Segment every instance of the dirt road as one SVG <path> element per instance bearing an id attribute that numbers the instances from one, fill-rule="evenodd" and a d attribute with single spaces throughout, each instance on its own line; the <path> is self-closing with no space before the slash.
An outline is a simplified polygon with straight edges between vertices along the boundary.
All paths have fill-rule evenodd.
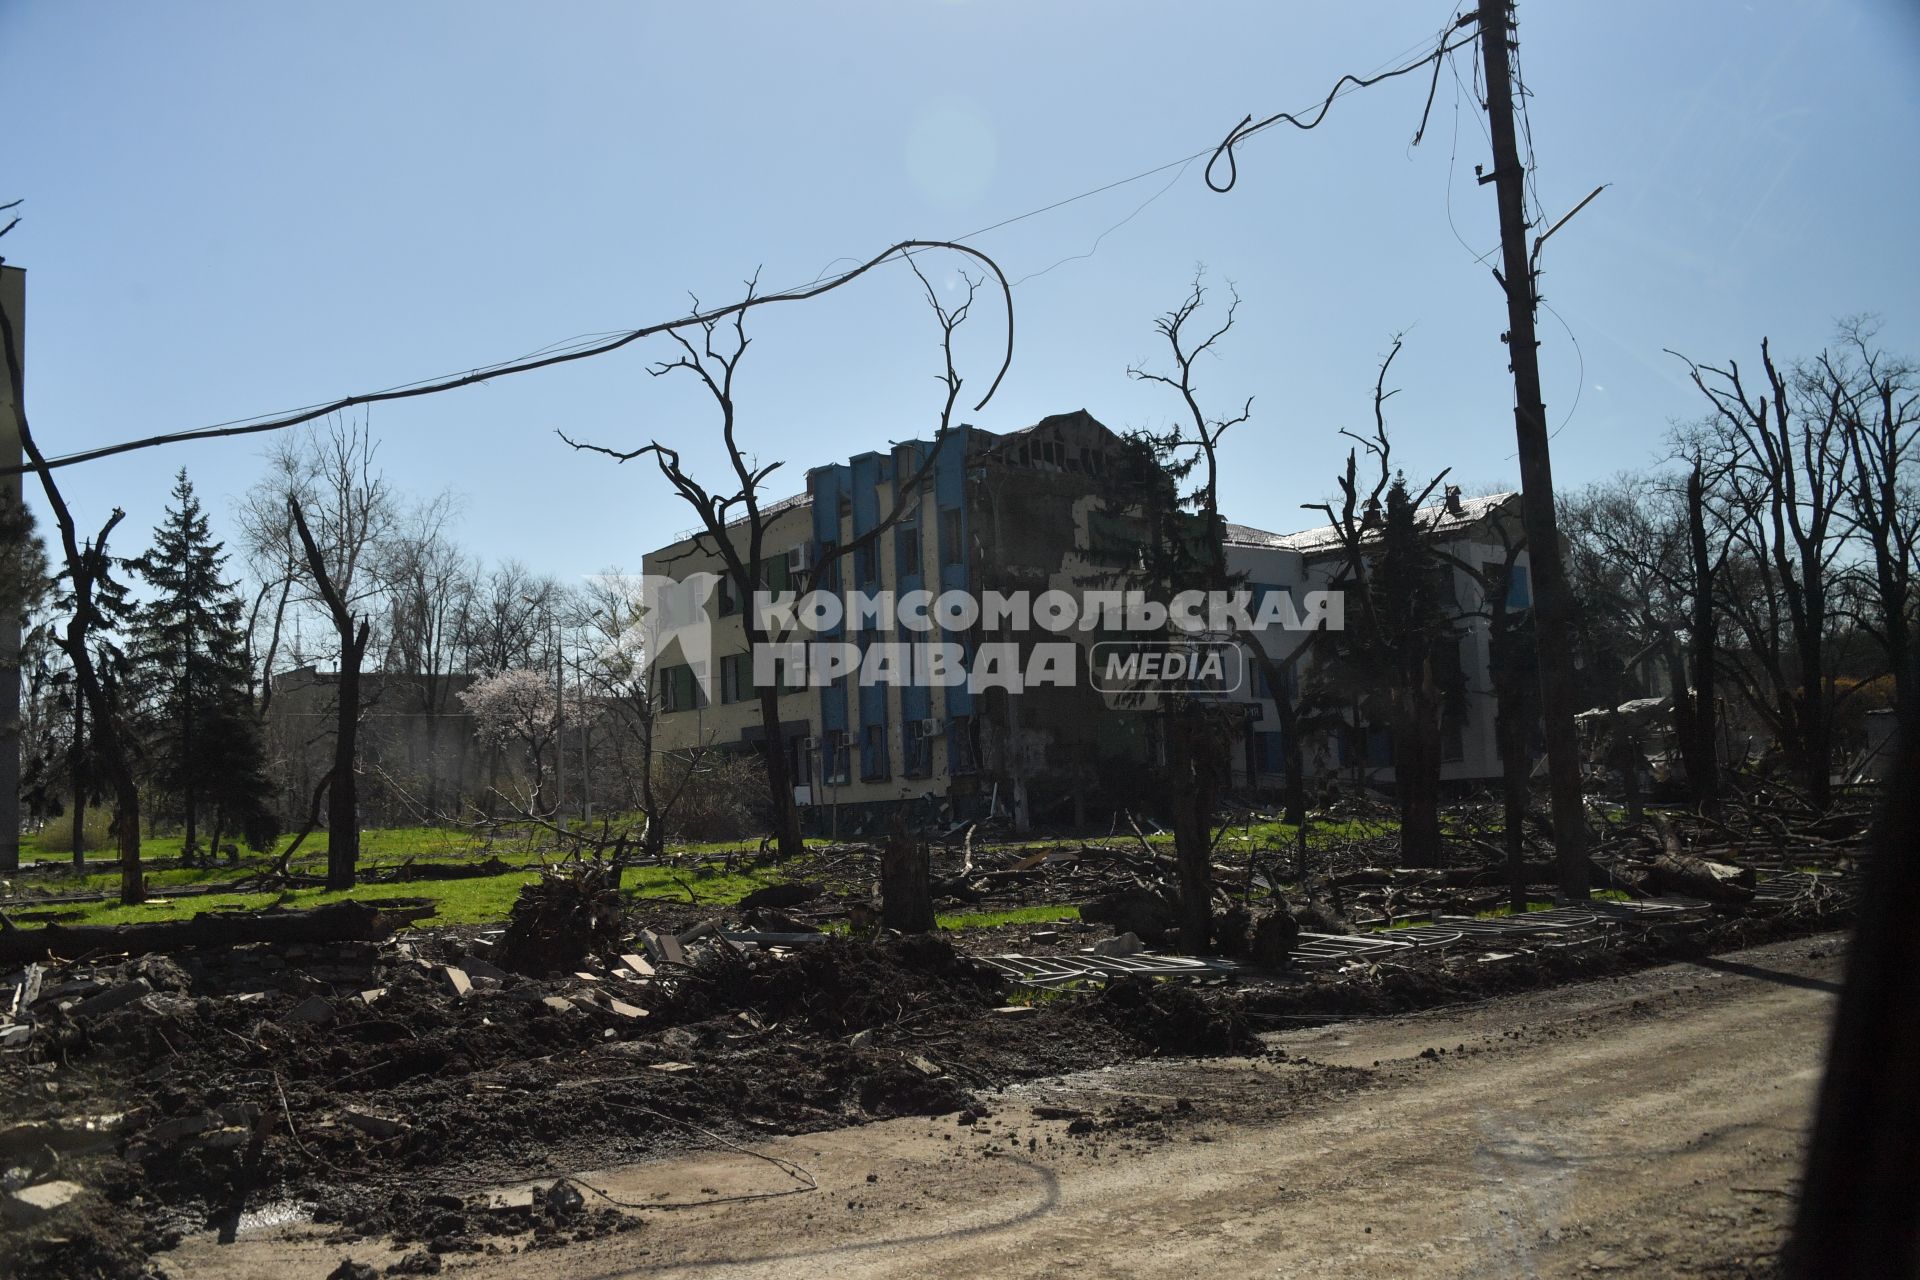
<path id="1" fill-rule="evenodd" d="M 1278 1034 L 1269 1058 L 1131 1066 L 1008 1091 L 978 1124 L 908 1119 L 766 1143 L 757 1150 L 799 1163 L 819 1187 L 809 1192 L 771 1163 L 726 1151 L 582 1175 L 584 1182 L 634 1205 L 791 1190 L 795 1194 L 645 1215 L 644 1228 L 594 1241 L 509 1255 L 448 1255 L 447 1274 L 551 1280 L 645 1277 L 1112 1276 L 1494 1276 L 1764 1274 L 1784 1229 L 1841 967 L 1841 939 L 1827 936 L 1431 1014 Z M 327 1244 L 299 1230 L 262 1234 L 225 1247 L 193 1240 L 165 1259 L 173 1275 L 324 1277 L 346 1254 L 383 1268 L 399 1255 L 381 1246 Z"/>

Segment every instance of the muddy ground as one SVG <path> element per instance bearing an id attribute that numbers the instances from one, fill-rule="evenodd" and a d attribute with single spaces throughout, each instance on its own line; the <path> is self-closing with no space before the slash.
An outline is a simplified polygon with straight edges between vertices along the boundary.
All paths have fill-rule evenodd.
<path id="1" fill-rule="evenodd" d="M 1146 1058 L 1243 1054 L 1260 1049 L 1254 1032 L 1360 1013 L 1396 1013 L 1562 983 L 1830 925 L 1831 918 L 1775 915 L 1721 917 L 1691 931 L 1617 929 L 1591 950 L 1482 963 L 1474 954 L 1422 953 L 1338 973 L 1195 985 L 1123 980 L 1076 993 L 1018 994 L 994 971 L 939 936 L 876 942 L 829 939 L 776 955 L 708 945 L 670 981 L 643 980 L 607 955 L 577 973 L 522 976 L 483 959 L 498 930 L 417 930 L 396 942 L 236 948 L 51 971 L 97 993 L 151 988 L 119 1008 L 87 1013 L 84 1002 L 46 1017 L 27 1050 L 6 1055 L 0 1102 L 0 1157 L 9 1189 L 66 1180 L 80 1188 L 70 1204 L 8 1225 L 0 1239 L 0 1274 L 63 1277 L 177 1276 L 169 1251 L 192 1232 L 232 1234 L 263 1216 L 310 1217 L 339 1244 L 390 1239 L 408 1250 L 396 1274 L 431 1271 L 455 1256 L 511 1251 L 631 1229 L 636 1220 L 567 1188 L 503 1210 L 476 1191 L 725 1141 L 743 1145 L 886 1118 L 987 1110 L 990 1092 L 1016 1082 Z M 966 935 L 970 952 L 1042 950 L 1031 936 L 1058 926 L 1016 926 Z M 640 924 L 677 932 L 713 915 L 710 908 L 657 908 Z M 445 966 L 473 971 L 463 993 Z"/>

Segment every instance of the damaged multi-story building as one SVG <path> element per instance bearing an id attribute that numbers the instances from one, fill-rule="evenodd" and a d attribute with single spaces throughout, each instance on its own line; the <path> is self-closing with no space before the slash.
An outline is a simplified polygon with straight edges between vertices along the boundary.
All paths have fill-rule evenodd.
<path id="1" fill-rule="evenodd" d="M 1077 599 L 1135 584 L 1150 525 L 1140 506 L 1141 445 L 1119 437 L 1082 409 L 1003 434 L 961 425 L 940 442 L 910 441 L 808 471 L 806 491 L 762 510 L 763 584 L 772 595 L 800 589 L 812 565 L 826 565 L 813 588 L 850 601 L 858 594 L 961 593 L 976 599 L 1059 592 Z M 809 825 L 818 830 L 866 830 L 907 801 L 951 820 L 998 815 L 1024 825 L 1075 825 L 1141 801 L 1158 748 L 1159 718 L 1140 712 L 1151 703 L 1104 694 L 1088 676 L 1093 646 L 1116 635 L 1090 615 L 1059 633 L 984 617 L 962 628 L 934 627 L 933 637 L 958 646 L 970 668 L 991 647 L 1028 656 L 1047 642 L 1073 641 L 1075 669 L 1058 682 L 867 682 L 844 673 L 827 679 L 784 656 L 761 667 L 759 679 L 780 681 L 778 738 Z M 680 579 L 699 573 L 722 574 L 712 603 L 711 670 L 703 673 L 683 655 L 658 655 L 656 750 L 765 749 L 767 736 L 740 600 L 709 537 L 696 533 L 647 555 L 645 572 Z M 1226 566 L 1256 598 L 1282 591 L 1296 607 L 1337 578 L 1337 544 L 1326 529 L 1282 536 L 1228 524 Z M 1472 706 L 1449 730 L 1445 777 L 1456 780 L 1497 775 L 1485 620 L 1471 575 L 1459 574 L 1461 654 Z M 1234 752 L 1233 785 L 1246 790 L 1273 790 L 1283 783 L 1278 716 L 1258 671 L 1243 664 L 1212 696 L 1238 705 L 1243 727 Z M 1497 525 L 1516 519 L 1513 494 L 1421 513 L 1449 554 L 1475 566 L 1504 555 Z M 1388 783 L 1382 734 L 1363 727 L 1306 756 L 1308 773 L 1345 768 Z M 805 639 L 837 642 L 865 655 L 876 645 L 925 641 L 900 619 L 841 619 Z M 1263 636 L 1270 651 L 1284 656 L 1298 633 Z M 1525 605 L 1524 552 L 1512 603 Z"/>
<path id="2" fill-rule="evenodd" d="M 910 441 L 809 471 L 806 492 L 765 509 L 763 541 L 766 585 L 774 594 L 788 589 L 825 553 L 847 546 L 816 586 L 837 593 L 961 592 L 973 597 L 1082 591 L 1126 573 L 1146 532 L 1116 471 L 1128 444 L 1086 412 L 1077 410 L 1004 435 L 964 425 L 950 431 L 936 452 L 930 441 Z M 1081 820 L 1103 784 L 1145 761 L 1152 747 L 1149 719 L 1117 708 L 1081 678 L 1026 688 L 865 684 L 847 675 L 817 686 L 783 674 L 780 735 L 800 800 L 817 827 L 858 823 L 910 800 L 957 818 L 999 813 L 1019 824 Z M 672 661 L 654 674 L 661 701 L 655 748 L 672 752 L 701 744 L 761 749 L 766 738 L 739 601 L 724 582 L 717 599 L 709 698 L 690 663 Z M 721 558 L 704 536 L 690 536 L 645 557 L 645 572 L 675 577 L 721 570 Z M 971 659 L 983 644 L 1010 644 L 1027 655 L 1037 635 L 1014 625 L 980 625 L 939 633 Z M 889 633 L 844 622 L 813 637 L 858 645 L 921 639 L 897 623 Z M 1084 650 L 1099 634 L 1076 629 L 1070 637 Z"/>

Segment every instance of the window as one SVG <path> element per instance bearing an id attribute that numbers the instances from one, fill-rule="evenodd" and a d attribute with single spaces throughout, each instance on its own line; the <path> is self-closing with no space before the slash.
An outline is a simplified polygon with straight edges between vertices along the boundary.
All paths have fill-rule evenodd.
<path id="1" fill-rule="evenodd" d="M 822 772 L 824 782 L 836 785 L 846 785 L 849 781 L 849 759 L 851 753 L 845 741 L 845 731 L 831 731 L 821 743 Z"/>
<path id="2" fill-rule="evenodd" d="M 948 565 L 964 564 L 965 552 L 963 537 L 963 511 L 957 507 L 940 511 L 940 534 L 942 563 Z"/>
<path id="3" fill-rule="evenodd" d="M 659 676 L 660 704 L 662 709 L 669 712 L 695 710 L 700 706 L 698 685 L 691 665 L 681 664 L 662 669 Z"/>
<path id="4" fill-rule="evenodd" d="M 862 729 L 861 774 L 863 781 L 884 780 L 891 776 L 886 726 L 884 722 L 864 725 Z"/>
<path id="5" fill-rule="evenodd" d="M 740 612 L 740 604 L 733 580 L 729 574 L 722 574 L 718 584 L 718 615 L 724 617 Z"/>
<path id="6" fill-rule="evenodd" d="M 1442 756 L 1444 763 L 1460 763 L 1466 758 L 1465 734 L 1466 727 L 1463 717 L 1447 717 L 1443 723 L 1442 738 L 1443 751 Z"/>
<path id="7" fill-rule="evenodd" d="M 755 688 L 752 681 L 751 654 L 734 654 L 721 657 L 720 675 L 721 679 L 720 700 L 723 704 L 745 701 L 754 696 Z"/>
<path id="8" fill-rule="evenodd" d="M 1259 774 L 1284 774 L 1284 735 L 1277 731 L 1256 731 L 1254 737 L 1256 769 Z"/>
<path id="9" fill-rule="evenodd" d="M 895 535 L 898 564 L 903 575 L 918 575 L 922 570 L 921 539 L 919 525 L 903 525 L 898 528 Z"/>
<path id="10" fill-rule="evenodd" d="M 1511 609 L 1526 609 L 1531 607 L 1530 576 L 1527 566 L 1515 565 L 1511 570 L 1507 583 L 1506 608 Z"/>
<path id="11" fill-rule="evenodd" d="M 922 778 L 932 775 L 932 739 L 922 732 L 923 721 L 909 720 L 903 724 L 903 773 L 907 778 Z"/>
<path id="12" fill-rule="evenodd" d="M 855 548 L 853 555 L 854 563 L 853 575 L 856 587 L 866 587 L 874 585 L 877 580 L 877 559 L 872 543 L 868 542 Z"/>
<path id="13" fill-rule="evenodd" d="M 791 586 L 792 570 L 790 559 L 791 553 L 783 553 L 768 558 L 763 564 L 763 574 L 768 590 L 775 594 L 789 590 Z"/>

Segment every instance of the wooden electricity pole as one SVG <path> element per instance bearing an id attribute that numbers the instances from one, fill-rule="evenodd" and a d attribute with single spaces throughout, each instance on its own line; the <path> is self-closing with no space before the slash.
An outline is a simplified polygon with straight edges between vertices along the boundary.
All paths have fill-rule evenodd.
<path id="1" fill-rule="evenodd" d="M 1525 174 L 1516 145 L 1510 54 L 1515 46 L 1510 0 L 1479 0 L 1478 9 L 1494 167 L 1481 181 L 1492 181 L 1496 190 L 1502 245 L 1503 272 L 1498 274 L 1507 296 L 1509 329 L 1502 339 L 1508 346 L 1515 389 L 1515 420 L 1522 489 L 1522 513 L 1531 572 L 1542 709 L 1548 757 L 1553 824 L 1562 894 L 1584 900 L 1590 892 L 1578 738 L 1576 732 L 1571 603 L 1560 549 L 1535 328 L 1537 296 L 1526 240 L 1528 228 L 1524 205 Z"/>

